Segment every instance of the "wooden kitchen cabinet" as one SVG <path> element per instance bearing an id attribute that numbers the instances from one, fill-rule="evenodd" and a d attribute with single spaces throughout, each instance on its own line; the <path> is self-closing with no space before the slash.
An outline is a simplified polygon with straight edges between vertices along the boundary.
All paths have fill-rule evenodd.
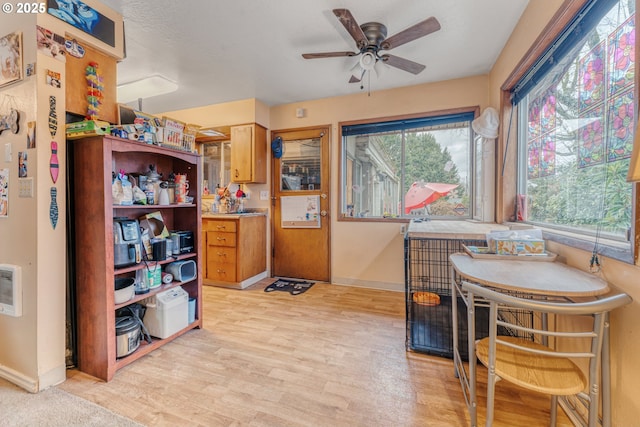
<path id="1" fill-rule="evenodd" d="M 73 170 L 70 181 L 73 187 L 75 250 L 75 283 L 78 369 L 106 381 L 111 380 L 118 369 L 122 368 L 190 330 L 202 326 L 202 254 L 200 240 L 201 232 L 201 187 L 202 175 L 199 155 L 109 136 L 84 138 L 71 141 L 73 150 Z M 155 338 L 149 343 L 143 340 L 134 352 L 117 359 L 116 311 L 149 297 L 179 286 L 192 298 L 196 299 L 195 321 L 164 339 Z M 160 211 L 166 227 L 170 230 L 192 231 L 194 238 L 194 251 L 179 254 L 161 261 L 145 261 L 125 267 L 114 267 L 114 216 L 135 219 L 154 211 Z M 112 171 L 124 170 L 128 173 L 146 172 L 151 164 L 156 165 L 158 172 L 186 174 L 195 198 L 192 203 L 165 205 L 116 205 L 112 203 Z M 163 284 L 120 304 L 115 304 L 114 283 L 116 277 L 135 277 L 136 273 L 150 265 L 155 269 L 159 265 L 163 270 L 171 261 L 192 260 L 197 264 L 196 277 Z"/>
<path id="2" fill-rule="evenodd" d="M 206 285 L 211 285 L 243 289 L 266 277 L 266 215 L 231 215 L 227 217 L 220 215 L 214 218 L 204 218 L 202 222 L 203 233 L 206 233 L 206 240 L 205 267 L 206 275 L 203 282 Z"/>
<path id="3" fill-rule="evenodd" d="M 258 124 L 246 124 L 248 125 L 231 126 L 231 180 L 236 183 L 266 183 L 267 173 L 267 133 L 266 129 Z"/>

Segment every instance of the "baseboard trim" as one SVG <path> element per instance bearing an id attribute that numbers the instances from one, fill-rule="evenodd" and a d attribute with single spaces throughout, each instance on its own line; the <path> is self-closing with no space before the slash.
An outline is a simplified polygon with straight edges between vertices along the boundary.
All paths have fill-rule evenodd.
<path id="1" fill-rule="evenodd" d="M 339 285 L 358 287 L 376 289 L 392 291 L 399 292 L 404 292 L 406 286 L 402 283 L 394 283 L 386 282 L 370 281 L 358 279 L 351 278 L 337 277 L 333 277 L 331 281 L 332 284 Z"/>
<path id="2" fill-rule="evenodd" d="M 23 374 L 8 367 L 0 365 L 0 377 L 22 388 L 31 393 L 37 393 L 50 387 L 60 384 L 66 380 L 66 367 L 63 365 L 50 371 L 43 375 L 38 379 L 31 378 Z"/>
<path id="3" fill-rule="evenodd" d="M 264 278 L 268 277 L 267 271 L 263 272 L 259 274 L 240 282 L 224 282 L 211 280 L 207 279 L 203 279 L 203 285 L 222 287 L 237 289 L 244 289 L 248 287 L 253 285 Z"/>
<path id="4" fill-rule="evenodd" d="M 26 376 L 19 372 L 5 366 L 0 365 L 0 377 L 22 388 L 31 393 L 38 393 L 38 381 L 32 378 Z"/>

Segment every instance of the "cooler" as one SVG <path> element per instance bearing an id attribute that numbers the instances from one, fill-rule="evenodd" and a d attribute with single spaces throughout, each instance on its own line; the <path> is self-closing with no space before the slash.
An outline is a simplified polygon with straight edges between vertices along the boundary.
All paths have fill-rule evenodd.
<path id="1" fill-rule="evenodd" d="M 146 311 L 144 317 L 143 322 L 151 335 L 160 339 L 164 339 L 172 335 L 188 326 L 188 293 L 181 287 L 176 287 L 145 299 L 143 302 L 146 307 Z"/>

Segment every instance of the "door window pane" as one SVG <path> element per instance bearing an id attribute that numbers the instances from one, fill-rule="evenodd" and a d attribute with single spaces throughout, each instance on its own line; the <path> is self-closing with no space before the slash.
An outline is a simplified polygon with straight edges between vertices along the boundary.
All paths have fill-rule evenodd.
<path id="1" fill-rule="evenodd" d="M 321 191 L 321 146 L 319 137 L 310 139 L 283 141 L 284 148 L 284 152 L 280 160 L 281 191 Z"/>

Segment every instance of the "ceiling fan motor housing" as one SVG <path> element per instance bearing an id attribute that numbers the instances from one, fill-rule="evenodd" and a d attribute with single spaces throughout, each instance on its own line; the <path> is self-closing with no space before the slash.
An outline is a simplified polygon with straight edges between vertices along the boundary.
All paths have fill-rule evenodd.
<path id="1" fill-rule="evenodd" d="M 380 23 L 374 22 L 363 23 L 360 27 L 369 41 L 369 45 L 362 49 L 364 50 L 368 50 L 367 48 L 375 47 L 375 52 L 379 49 L 382 42 L 387 36 L 387 30 L 386 26 Z"/>

